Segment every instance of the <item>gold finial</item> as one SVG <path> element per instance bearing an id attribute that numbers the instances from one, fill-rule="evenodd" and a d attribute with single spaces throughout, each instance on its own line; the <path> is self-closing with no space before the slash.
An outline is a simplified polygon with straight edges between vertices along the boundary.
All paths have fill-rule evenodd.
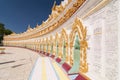
<path id="1" fill-rule="evenodd" d="M 36 27 L 38 27 L 39 26 L 37 22 Z"/>
<path id="2" fill-rule="evenodd" d="M 55 0 L 52 8 L 52 10 L 55 10 L 56 5 L 56 1 Z"/>
<path id="3" fill-rule="evenodd" d="M 28 27 L 29 30 L 31 28 L 29 24 Z"/>
<path id="4" fill-rule="evenodd" d="M 27 30 L 28 31 L 32 30 L 32 29 L 29 24 Z"/>

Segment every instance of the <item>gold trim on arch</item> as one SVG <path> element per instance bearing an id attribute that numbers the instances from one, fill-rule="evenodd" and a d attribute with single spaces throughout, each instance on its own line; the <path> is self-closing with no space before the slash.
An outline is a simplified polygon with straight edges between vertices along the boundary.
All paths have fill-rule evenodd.
<path id="1" fill-rule="evenodd" d="M 70 63 L 73 64 L 72 55 L 73 55 L 72 48 L 74 44 L 73 45 L 74 41 L 74 39 L 77 32 L 80 39 L 80 72 L 86 73 L 87 71 L 88 73 L 88 64 L 86 58 L 87 60 L 86 51 L 88 47 L 88 44 L 86 40 L 86 36 L 87 32 L 86 27 L 84 27 L 80 19 L 77 17 L 75 20 L 74 25 L 73 23 L 72 30 L 70 36 Z"/>
<path id="2" fill-rule="evenodd" d="M 63 40 L 65 40 L 66 48 L 66 60 L 67 62 L 69 57 L 68 54 L 68 36 L 66 30 L 63 28 L 61 32 L 61 38 L 60 39 L 61 47 L 62 49 Z M 62 57 L 63 56 L 63 52 L 61 52 Z M 62 51 L 62 50 L 61 49 L 61 51 Z"/>
<path id="3" fill-rule="evenodd" d="M 61 52 L 60 47 L 61 47 L 59 34 L 57 33 L 56 32 L 55 39 L 55 43 L 54 41 L 55 45 L 53 46 L 55 46 L 54 50 L 55 48 L 55 53 L 56 55 L 57 47 L 56 44 L 57 46 L 56 42 L 57 42 L 59 47 L 58 48 L 59 50 L 58 55 L 60 58 L 61 56 L 60 57 L 61 54 L 60 50 Z"/>

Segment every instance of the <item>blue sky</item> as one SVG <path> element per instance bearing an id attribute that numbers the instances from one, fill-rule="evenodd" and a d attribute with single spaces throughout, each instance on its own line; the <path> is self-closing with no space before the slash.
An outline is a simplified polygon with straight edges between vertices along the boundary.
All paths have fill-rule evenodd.
<path id="1" fill-rule="evenodd" d="M 29 24 L 32 28 L 36 26 L 36 24 L 40 24 L 39 25 L 48 18 L 48 15 L 51 14 L 51 9 L 53 5 L 54 1 L 56 1 L 58 5 L 59 4 L 60 4 L 61 1 L 64 1 L 62 0 L 0 0 L 0 23 L 1 23 L 5 24 L 5 28 L 12 30 L 14 32 L 18 33 L 26 31 L 26 30 Z"/>

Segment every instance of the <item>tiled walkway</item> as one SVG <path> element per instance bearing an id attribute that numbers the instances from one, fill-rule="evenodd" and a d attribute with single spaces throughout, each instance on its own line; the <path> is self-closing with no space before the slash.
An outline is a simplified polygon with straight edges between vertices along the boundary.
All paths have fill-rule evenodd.
<path id="1" fill-rule="evenodd" d="M 64 72 L 60 66 L 61 65 L 58 65 L 55 61 L 48 57 L 39 57 L 36 62 L 30 76 L 29 80 L 70 80 L 70 79 L 66 73 Z"/>
<path id="2" fill-rule="evenodd" d="M 7 54 L 0 54 L 0 80 L 28 80 L 28 78 L 32 69 L 32 68 L 34 64 L 34 63 L 39 56 L 36 52 L 31 51 L 27 49 L 12 47 L 5 47 L 5 53 Z"/>

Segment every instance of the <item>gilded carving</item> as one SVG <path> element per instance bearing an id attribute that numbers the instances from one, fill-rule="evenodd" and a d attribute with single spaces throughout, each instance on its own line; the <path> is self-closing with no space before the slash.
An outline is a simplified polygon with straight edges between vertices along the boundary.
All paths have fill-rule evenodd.
<path id="1" fill-rule="evenodd" d="M 62 29 L 60 41 L 61 45 L 61 47 L 65 47 L 66 48 L 66 54 L 65 52 L 66 57 L 66 61 L 68 61 L 69 56 L 68 55 L 68 37 L 67 33 L 65 29 Z M 63 51 L 61 50 L 62 51 L 61 54 L 62 52 L 61 57 L 63 57 Z M 63 44 L 65 40 L 65 46 Z"/>
<path id="2" fill-rule="evenodd" d="M 62 24 L 68 19 L 73 15 L 71 14 L 75 14 L 73 13 L 86 1 L 84 0 L 77 0 L 74 4 L 74 6 L 69 9 L 67 10 L 69 11 L 65 11 L 67 12 L 60 18 L 61 19 L 57 21 L 61 21 L 60 22 L 56 24 L 54 23 L 48 27 L 46 27 L 50 30 L 41 30 L 39 33 L 39 35 L 35 36 L 37 35 L 34 35 L 38 33 L 33 33 L 31 32 L 35 32 L 35 29 L 30 28 L 29 30 L 28 28 L 28 32 L 26 31 L 27 32 L 20 34 L 18 37 L 18 34 L 12 35 L 9 36 L 17 36 L 15 37 L 10 37 L 12 38 L 8 37 L 8 39 L 6 35 L 5 39 L 9 41 L 14 40 L 22 40 L 34 38 L 40 36 L 41 36 L 50 32 L 61 25 Z M 60 13 L 64 11 L 64 7 L 61 5 L 63 4 L 57 5 L 54 3 L 52 10 L 52 12 L 50 16 L 49 17 L 51 18 L 55 18 L 60 15 Z M 46 22 L 48 21 L 44 22 L 39 26 L 41 27 L 47 25 Z M 68 0 L 68 5 L 71 1 L 73 0 Z M 21 36 L 22 35 L 24 36 Z"/>
<path id="3" fill-rule="evenodd" d="M 57 55 L 57 47 L 58 49 L 58 56 L 61 57 L 61 55 L 59 51 L 60 51 L 60 46 L 59 37 L 58 33 L 56 33 L 55 38 L 55 52 Z"/>
<path id="4" fill-rule="evenodd" d="M 56 3 L 55 1 L 52 9 L 52 13 L 55 15 L 59 15 L 64 9 L 64 7 L 60 4 L 61 5 L 56 5 Z"/>
<path id="5" fill-rule="evenodd" d="M 76 19 L 73 25 L 71 34 L 70 35 L 70 54 L 71 52 L 70 57 L 70 62 L 72 66 L 73 62 L 73 50 L 72 50 L 74 39 L 77 32 L 80 39 L 80 72 L 84 72 L 84 73 L 88 71 L 88 64 L 86 60 L 87 56 L 86 53 L 87 47 L 88 49 L 88 44 L 86 40 L 86 34 L 87 30 L 86 29 L 83 25 L 79 18 L 76 18 Z"/>

